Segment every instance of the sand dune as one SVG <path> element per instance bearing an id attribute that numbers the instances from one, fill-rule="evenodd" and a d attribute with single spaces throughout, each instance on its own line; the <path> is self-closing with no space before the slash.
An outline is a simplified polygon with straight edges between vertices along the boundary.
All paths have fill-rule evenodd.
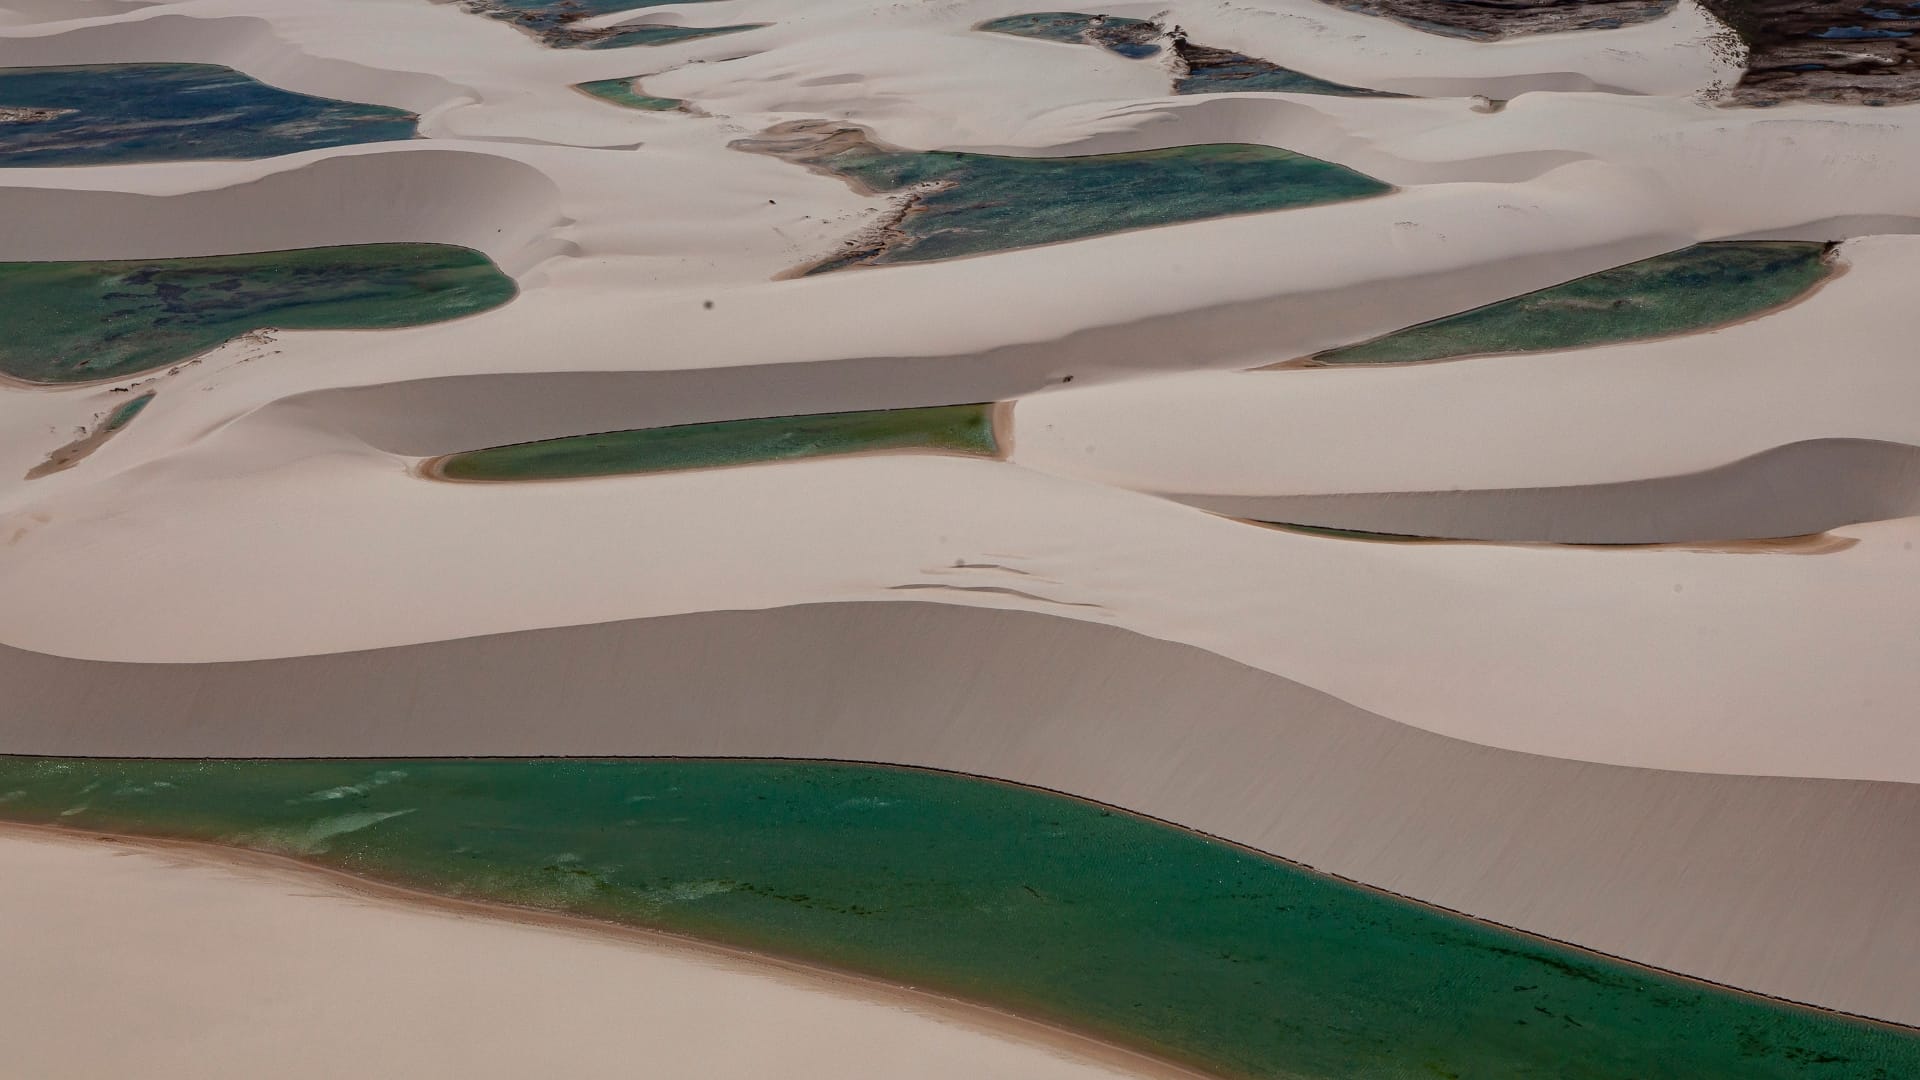
<path id="1" fill-rule="evenodd" d="M 408 143 L 403 148 L 363 147 L 354 152 L 301 154 L 253 165 L 101 167 L 93 172 L 100 189 L 75 188 L 70 171 L 20 170 L 0 181 L 0 260 L 70 260 L 178 257 L 327 245 L 409 241 L 456 244 L 482 250 L 511 272 L 552 253 L 545 235 L 558 216 L 556 188 L 537 171 L 499 156 Z M 154 195 L 108 187 L 155 172 L 169 181 L 191 183 L 188 170 L 219 179 L 212 188 Z"/>
<path id="2" fill-rule="evenodd" d="M 979 21 L 1032 9 L 1004 0 L 876 7 L 830 0 L 740 0 L 608 18 L 772 25 L 743 35 L 607 51 L 549 49 L 505 23 L 423 0 L 193 0 L 157 6 L 0 0 L 0 64 L 186 61 L 226 64 L 277 86 L 416 110 L 424 139 L 253 161 L 0 171 L 0 260 L 142 258 L 407 239 L 477 247 L 518 279 L 523 295 L 495 312 L 416 330 L 267 334 L 140 382 L 157 395 L 139 420 L 70 468 L 27 482 L 24 474 L 125 398 L 125 386 L 1 392 L 0 493 L 0 752 L 121 754 L 718 753 L 883 759 L 974 771 L 1106 799 L 1466 911 L 1708 978 L 1916 1023 L 1913 883 L 1920 609 L 1914 602 L 1916 395 L 1911 282 L 1920 223 L 1918 108 L 1715 107 L 1740 70 L 1697 5 L 1625 29 L 1469 43 L 1312 0 L 1192 1 L 1167 12 L 1199 41 L 1411 98 L 1172 97 L 1162 62 L 973 31 Z M 1396 185 L 1372 200 L 1156 228 L 926 265 L 781 279 L 841 249 L 889 208 L 832 177 L 731 147 L 782 123 L 856 124 L 892 146 L 1050 157 L 1244 140 L 1316 155 Z M 1365 371 L 1248 371 L 1697 242 L 1739 236 L 1841 239 L 1848 272 L 1798 305 L 1710 333 L 1600 348 Z M 674 422 L 1014 398 L 1011 463 L 877 457 L 526 486 L 433 484 L 415 474 L 420 457 L 529 439 Z M 1365 529 L 1591 542 L 1717 540 L 1834 528 L 1852 546 L 1817 557 L 1480 545 L 1367 545 L 1252 528 L 1159 496 L 1214 509 Z M 573 90 L 577 82 L 636 76 L 702 114 L 626 111 Z M 54 889 L 23 901 L 37 919 L 63 903 Z"/>
<path id="3" fill-rule="evenodd" d="M 979 773 L 1108 801 L 1439 904 L 1689 974 L 1887 1019 L 1920 1021 L 1907 986 L 1920 944 L 1897 930 L 1918 916 L 1920 789 L 1910 785 L 1706 775 L 1606 767 L 1499 751 L 1407 728 L 1291 682 L 1185 647 L 1056 617 L 915 603 L 814 605 L 761 612 L 723 612 L 476 638 L 371 652 L 216 665 L 82 663 L 8 649 L 0 654 L 0 677 L 14 690 L 0 738 L 14 753 L 203 756 L 715 755 L 856 758 Z"/>
<path id="4" fill-rule="evenodd" d="M 0 66 L 37 66 L 173 62 L 207 63 L 233 67 L 270 83 L 305 93 L 389 105 L 422 113 L 473 92 L 430 74 L 381 69 L 331 57 L 317 57 L 303 52 L 277 34 L 273 22 L 249 16 L 196 17 L 162 12 L 142 12 L 140 17 L 75 26 L 65 21 L 41 28 L 41 33 L 0 36 Z M 82 6 L 65 3 L 47 12 L 62 11 L 70 18 L 112 12 L 113 5 Z M 126 9 L 135 10 L 148 5 L 127 3 Z"/>

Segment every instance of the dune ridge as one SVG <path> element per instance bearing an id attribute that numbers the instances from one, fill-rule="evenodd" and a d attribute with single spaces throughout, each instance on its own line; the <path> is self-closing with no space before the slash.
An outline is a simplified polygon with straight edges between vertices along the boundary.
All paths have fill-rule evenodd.
<path id="1" fill-rule="evenodd" d="M 899 602 L 814 605 L 761 612 L 722 612 L 511 634 L 352 654 L 209 665 L 84 663 L 5 649 L 0 664 L 16 694 L 0 732 L 9 753 L 89 756 L 726 756 L 846 758 L 925 766 L 997 777 L 1106 801 L 1452 909 L 1694 976 L 1883 1019 L 1920 1022 L 1904 987 L 1920 952 L 1900 946 L 1920 859 L 1889 856 L 1912 846 L 1920 792 L 1914 785 L 1705 775 L 1591 765 L 1494 750 L 1408 728 L 1294 683 L 1185 647 L 1051 616 Z M 1758 936 L 1766 950 L 1735 947 Z"/>

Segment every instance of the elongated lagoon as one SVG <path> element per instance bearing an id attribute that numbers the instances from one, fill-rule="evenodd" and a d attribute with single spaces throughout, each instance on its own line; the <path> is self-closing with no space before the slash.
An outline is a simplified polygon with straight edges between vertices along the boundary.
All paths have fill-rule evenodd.
<path id="1" fill-rule="evenodd" d="M 1557 1080 L 1900 1080 L 1920 1074 L 1920 1038 L 1681 981 L 1406 903 L 1107 807 L 1009 785 L 937 773 L 845 764 L 741 761 L 329 761 L 179 762 L 0 758 L 0 816 L 24 822 L 211 841 L 300 856 L 358 874 L 466 899 L 499 901 L 664 929 L 911 983 L 1059 1022 L 1231 1076 L 1316 1080 L 1551 1077 Z"/>
<path id="2" fill-rule="evenodd" d="M 1833 274 L 1837 268 L 1827 244 L 1801 242 L 1722 242 L 1696 245 L 1412 327 L 1371 340 L 1322 352 L 1310 358 L 1314 365 L 1405 363 L 1484 355 L 1568 349 L 1665 337 L 1727 325 L 1791 303 Z"/>
<path id="3" fill-rule="evenodd" d="M 0 344 L 0 374 L 29 382 L 56 383 L 114 379 L 173 364 L 255 329 L 369 329 L 414 326 L 494 308 L 515 296 L 515 284 L 483 254 L 466 248 L 431 244 L 379 244 L 159 260 L 0 263 L 0 307 L 17 314 Z"/>
<path id="4" fill-rule="evenodd" d="M 990 456 L 996 453 L 990 404 L 974 404 L 735 420 L 581 435 L 452 454 L 430 465 L 430 473 L 447 479 L 473 481 L 545 480 L 646 473 L 864 452 L 925 450 Z"/>
<path id="5" fill-rule="evenodd" d="M 273 87 L 226 67 L 197 64 L 120 64 L 116 65 L 0 69 L 0 167 L 90 165 L 177 160 L 262 158 L 333 146 L 413 138 L 418 117 L 404 110 L 310 96 Z"/>
<path id="6" fill-rule="evenodd" d="M 769 153 L 843 177 L 862 190 L 902 194 L 894 216 L 847 243 L 846 250 L 809 268 L 812 274 L 853 266 L 936 260 L 1053 243 L 1142 228 L 1242 214 L 1313 206 L 1385 194 L 1391 186 L 1343 166 L 1265 145 L 1209 144 L 1130 153 L 1050 158 L 1024 158 L 954 152 L 912 152 L 881 147 L 857 129 L 807 123 L 773 131 L 767 137 L 737 144 L 743 149 Z"/>

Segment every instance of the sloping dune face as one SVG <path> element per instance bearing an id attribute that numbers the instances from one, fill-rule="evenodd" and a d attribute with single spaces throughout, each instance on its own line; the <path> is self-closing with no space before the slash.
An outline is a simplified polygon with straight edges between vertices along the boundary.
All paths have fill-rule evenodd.
<path id="1" fill-rule="evenodd" d="M 1904 989 L 1915 956 L 1871 931 L 1915 916 L 1907 901 L 1885 913 L 1888 897 L 1911 895 L 1919 861 L 1883 855 L 1908 848 L 1920 801 L 1912 785 L 1727 776 L 1606 767 L 1496 750 L 1411 729 L 1286 680 L 1190 648 L 1053 616 L 898 602 L 818 605 L 542 630 L 361 653 L 219 664 L 144 665 L 75 661 L 11 650 L 0 656 L 16 698 L 4 738 L 22 754 L 147 757 L 777 757 L 875 760 L 997 777 L 1099 799 L 1407 895 L 1720 982 L 1907 1020 Z M 1736 947 L 1756 933 L 1772 943 L 1764 952 Z"/>
<path id="2" fill-rule="evenodd" d="M 1920 1052 L 1920 596 L 1920 306 L 1920 106 L 1899 105 L 1909 12 L 1641 0 L 1210 4 L 1060 11 L 980 0 L 876 6 L 851 0 L 346 2 L 0 0 L 0 827 L 0 863 L 42 877 L 0 901 L 37 967 L 23 1061 L 104 1073 L 194 1046 L 225 1075 L 255 1075 L 258 1047 L 318 1038 L 300 993 L 233 995 L 247 956 L 271 957 L 282 990 L 321 970 L 315 948 L 180 925 L 201 904 L 331 941 L 412 939 L 426 1009 L 374 994 L 327 1046 L 405 1049 L 400 1018 L 469 1049 L 409 1074 L 522 1075 L 528 1036 L 486 1019 L 521 1007 L 482 983 L 580 1003 L 622 980 L 669 985 L 629 936 L 663 930 L 767 955 L 691 979 L 714 990 L 797 963 L 756 1023 L 688 1010 L 644 1030 L 689 1075 L 762 1076 L 770 1059 L 721 1049 L 739 1031 L 809 1049 L 799 1077 L 910 1073 L 916 1044 L 963 1075 L 1471 1076 L 1904 1078 Z M 272 858 L 278 874 L 363 874 L 395 906 L 357 915 L 206 867 Z M 128 1008 L 87 974 L 188 964 L 154 1023 L 89 1024 Z M 116 875 L 61 842 L 63 828 L 193 852 Z M 578 1070 L 623 1057 L 636 1035 L 585 1028 Z M 907 993 L 869 980 L 937 987 L 910 1024 L 869 1006 Z M 746 825 L 662 810 L 698 788 Z M 1334 911 L 1362 948 L 1329 945 L 1304 912 Z M 90 1030 L 100 1057 L 66 1060 L 61 1022 Z M 103 881 L 129 891 L 128 911 L 72 897 Z M 572 921 L 564 948 L 508 918 Z M 557 987 L 562 954 L 603 981 Z M 592 837 L 530 828 L 600 815 Z M 1137 926 L 1121 948 L 1087 928 Z M 111 951 L 116 968 L 52 962 Z"/>

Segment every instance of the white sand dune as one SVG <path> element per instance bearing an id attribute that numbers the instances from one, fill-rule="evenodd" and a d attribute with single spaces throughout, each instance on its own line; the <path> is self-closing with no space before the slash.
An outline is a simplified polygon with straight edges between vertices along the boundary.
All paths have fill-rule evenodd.
<path id="1" fill-rule="evenodd" d="M 1181 1076 L 1185 1073 L 979 1009 L 654 937 L 582 931 L 578 926 L 508 922 L 449 905 L 440 909 L 271 860 L 221 861 L 198 848 L 118 844 L 15 828 L 0 834 L 0 944 L 9 960 L 0 998 L 8 1023 L 8 1071 L 47 1080 L 129 1075 L 156 1078 L 332 1078 L 366 1071 L 420 1078 L 523 1078 L 531 1075 L 624 1073 L 640 1063 L 652 1074 L 753 1080 L 767 1076 L 990 1078 L 1049 1080 Z"/>
<path id="2" fill-rule="evenodd" d="M 466 244 L 491 254 L 524 290 L 496 312 L 407 331 L 268 334 L 139 381 L 159 394 L 138 420 L 71 469 L 27 482 L 25 473 L 120 401 L 116 386 L 0 390 L 0 753 L 771 753 L 909 761 L 1046 784 L 1156 814 L 1478 915 L 1754 989 L 1918 1023 L 1912 871 L 1920 677 L 1912 447 L 1920 446 L 1913 278 L 1920 220 L 1920 107 L 1718 109 L 1710 95 L 1739 74 L 1696 5 L 1631 28 L 1473 44 L 1305 0 L 1179 2 L 1167 14 L 1193 36 L 1343 82 L 1440 97 L 1372 100 L 1281 93 L 1173 99 L 1164 63 L 970 29 L 1024 8 L 1010 0 L 877 7 L 834 0 L 723 0 L 630 18 L 766 29 L 657 47 L 556 51 L 503 23 L 423 0 L 194 0 L 148 7 L 0 0 L 0 63 L 222 62 L 276 85 L 416 110 L 424 139 L 249 161 L 0 170 L 0 260 L 156 257 L 389 239 Z M 925 265 L 782 278 L 844 247 L 889 201 L 733 143 L 795 119 L 848 122 L 897 147 L 1050 156 L 1245 140 L 1324 157 L 1395 185 L 1374 199 L 1158 228 Z M 1248 371 L 1700 241 L 1745 236 L 1841 239 L 1848 272 L 1799 304 L 1736 326 L 1661 341 L 1380 370 Z M 570 483 L 454 486 L 417 476 L 420 457 L 556 435 L 702 420 L 1013 398 L 1009 462 L 878 456 Z M 1822 555 L 1356 543 L 1255 528 L 1159 496 L 1225 509 L 1309 507 L 1322 525 L 1519 539 L 1716 539 L 1828 528 L 1852 544 Z M 634 76 L 704 115 L 628 111 L 571 89 L 584 80 Z"/>
<path id="3" fill-rule="evenodd" d="M 357 243 L 418 242 L 456 244 L 484 251 L 510 271 L 525 268 L 554 253 L 554 242 L 544 239 L 558 216 L 558 191 L 544 175 L 520 163 L 494 155 L 439 148 L 424 142 L 393 149 L 294 155 L 251 165 L 107 167 L 91 170 L 99 188 L 78 186 L 73 170 L 18 170 L 28 174 L 0 188 L 0 248 L 7 260 L 70 260 L 178 257 Z M 151 194 L 105 186 L 155 173 L 184 186 L 218 176 L 218 187 Z"/>
<path id="4" fill-rule="evenodd" d="M 856 759 L 933 767 L 1013 780 L 1117 804 L 1447 907 L 1696 976 L 1881 1018 L 1920 1022 L 1910 987 L 1920 941 L 1902 932 L 1920 913 L 1920 786 L 1701 774 L 1602 766 L 1491 749 L 1405 727 L 1289 681 L 1193 649 L 1087 623 L 1026 613 L 900 602 L 813 605 L 758 612 L 718 612 L 475 638 L 365 652 L 224 664 L 119 665 L 0 650 L 0 677 L 13 697 L 0 736 L 11 753 L 138 756 L 746 756 Z M 947 590 L 1050 589 L 1044 582 L 998 585 L 977 570 Z"/>

